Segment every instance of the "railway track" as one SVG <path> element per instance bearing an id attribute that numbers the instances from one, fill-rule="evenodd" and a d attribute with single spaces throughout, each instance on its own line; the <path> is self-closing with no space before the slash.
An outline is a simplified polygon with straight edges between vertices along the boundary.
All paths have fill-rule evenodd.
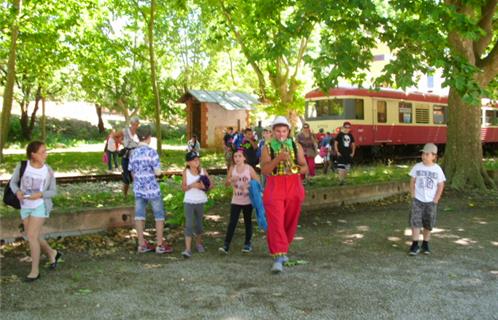
<path id="1" fill-rule="evenodd" d="M 68 176 L 56 177 L 57 184 L 65 184 L 78 183 L 91 182 L 114 181 L 121 181 L 122 177 L 121 173 L 112 173 L 110 174 L 98 174 L 90 175 Z M 177 175 L 182 175 L 182 171 L 178 170 L 173 171 L 166 171 L 161 174 L 160 178 L 165 177 L 169 177 Z M 210 175 L 219 175 L 226 174 L 226 169 L 215 168 L 208 170 Z M 4 186 L 8 183 L 9 179 L 2 179 L 0 182 L 0 186 Z"/>

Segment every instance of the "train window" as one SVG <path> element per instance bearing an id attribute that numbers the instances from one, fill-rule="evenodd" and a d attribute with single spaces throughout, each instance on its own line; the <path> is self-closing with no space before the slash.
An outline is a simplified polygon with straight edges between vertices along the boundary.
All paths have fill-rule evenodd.
<path id="1" fill-rule="evenodd" d="M 412 123 L 412 104 L 410 103 L 403 102 L 399 102 L 399 122 L 402 123 Z"/>
<path id="2" fill-rule="evenodd" d="M 317 117 L 317 107 L 318 101 L 307 101 L 306 104 L 306 119 L 312 119 Z"/>
<path id="3" fill-rule="evenodd" d="M 429 108 L 424 106 L 416 105 L 415 115 L 415 119 L 416 123 L 427 124 L 429 123 Z"/>
<path id="4" fill-rule="evenodd" d="M 333 117 L 342 116 L 344 111 L 343 100 L 341 99 L 333 99 L 328 101 L 330 102 L 329 108 L 329 112 L 328 115 Z"/>
<path id="5" fill-rule="evenodd" d="M 490 110 L 486 110 L 485 113 L 485 121 L 484 125 L 489 126 L 494 126 L 498 125 L 498 111 Z"/>
<path id="6" fill-rule="evenodd" d="M 363 99 L 331 99 L 327 100 L 308 101 L 306 105 L 306 115 L 307 119 L 364 119 L 364 104 Z"/>
<path id="7" fill-rule="evenodd" d="M 363 99 L 343 99 L 344 113 L 344 118 L 347 119 L 358 119 L 363 120 L 364 118 L 364 103 Z"/>
<path id="8" fill-rule="evenodd" d="M 377 122 L 380 123 L 386 123 L 387 121 L 387 102 L 385 101 L 377 101 Z"/>
<path id="9" fill-rule="evenodd" d="M 433 123 L 436 124 L 446 124 L 447 122 L 447 114 L 446 109 L 447 107 L 443 105 L 434 105 L 433 108 Z"/>

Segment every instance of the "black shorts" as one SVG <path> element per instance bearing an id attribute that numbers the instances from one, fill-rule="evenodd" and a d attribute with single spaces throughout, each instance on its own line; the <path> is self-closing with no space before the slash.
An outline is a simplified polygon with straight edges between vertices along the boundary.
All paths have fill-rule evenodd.
<path id="1" fill-rule="evenodd" d="M 128 170 L 129 158 L 123 157 L 122 160 L 122 171 L 123 169 L 122 175 L 122 179 L 124 184 L 128 185 L 132 183 L 132 175 L 130 171 Z"/>

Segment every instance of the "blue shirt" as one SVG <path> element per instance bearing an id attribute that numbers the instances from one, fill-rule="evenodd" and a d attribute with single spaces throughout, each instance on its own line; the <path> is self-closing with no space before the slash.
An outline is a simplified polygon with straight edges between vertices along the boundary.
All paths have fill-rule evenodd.
<path id="1" fill-rule="evenodd" d="M 161 197 L 160 187 L 157 181 L 156 182 L 155 170 L 160 168 L 160 161 L 157 152 L 153 149 L 146 145 L 140 145 L 134 149 L 130 158 L 128 168 L 133 174 L 133 186 L 135 197 L 146 199 L 155 199 Z"/>

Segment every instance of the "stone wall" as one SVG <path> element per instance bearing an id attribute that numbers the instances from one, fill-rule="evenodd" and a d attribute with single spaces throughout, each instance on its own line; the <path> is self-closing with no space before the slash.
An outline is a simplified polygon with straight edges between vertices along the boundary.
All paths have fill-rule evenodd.
<path id="1" fill-rule="evenodd" d="M 98 209 L 84 211 L 71 214 L 54 214 L 47 221 L 43 228 L 43 233 L 51 237 L 66 236 L 97 232 L 116 227 L 130 227 L 133 225 L 134 207 L 124 207 L 122 208 Z M 389 182 L 380 184 L 357 186 L 340 186 L 307 190 L 306 198 L 303 207 L 304 212 L 317 209 L 334 207 L 348 204 L 366 202 L 378 200 L 409 191 L 409 182 Z M 19 230 L 19 226 L 22 221 L 17 217 L 13 218 L 1 218 L 0 222 L 0 239 L 8 242 L 13 240 L 22 236 Z"/>

